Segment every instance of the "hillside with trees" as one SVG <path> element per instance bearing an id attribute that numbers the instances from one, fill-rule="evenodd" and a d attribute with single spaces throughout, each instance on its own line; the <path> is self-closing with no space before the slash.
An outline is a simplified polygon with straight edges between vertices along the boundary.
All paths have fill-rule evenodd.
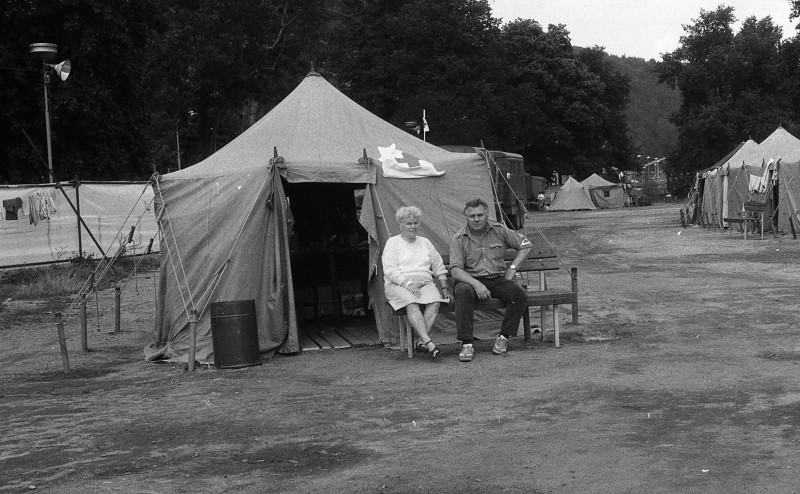
<path id="1" fill-rule="evenodd" d="M 674 151 L 677 139 L 677 128 L 670 120 L 670 116 L 679 110 L 681 97 L 679 92 L 658 82 L 658 77 L 655 72 L 656 62 L 653 60 L 647 61 L 642 58 L 608 55 L 616 70 L 628 77 L 630 84 L 629 102 L 625 111 L 628 124 L 628 131 L 634 148 L 638 154 L 655 157 L 666 157 Z"/>

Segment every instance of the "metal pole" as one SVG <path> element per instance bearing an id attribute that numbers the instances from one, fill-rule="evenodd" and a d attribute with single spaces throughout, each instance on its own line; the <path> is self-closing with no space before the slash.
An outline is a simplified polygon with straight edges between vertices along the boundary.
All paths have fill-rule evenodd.
<path id="1" fill-rule="evenodd" d="M 82 242 L 82 229 L 81 224 L 80 203 L 79 192 L 80 182 L 77 182 L 76 178 L 75 192 L 76 200 L 77 229 L 78 237 L 79 259 L 83 259 Z"/>
<path id="2" fill-rule="evenodd" d="M 50 183 L 55 183 L 55 179 L 53 171 L 52 158 L 51 132 L 49 106 L 49 98 L 47 86 L 48 84 L 48 79 L 47 68 L 46 65 L 43 74 L 44 96 L 45 102 L 46 134 L 49 179 Z"/>
<path id="3" fill-rule="evenodd" d="M 181 164 L 180 147 L 179 130 L 176 128 L 176 133 L 177 153 L 177 162 L 178 170 L 181 170 Z"/>
<path id="4" fill-rule="evenodd" d="M 426 111 L 427 110 L 423 109 L 423 141 L 427 142 L 426 141 L 426 137 L 427 129 L 426 131 L 427 126 L 426 115 Z"/>
<path id="5" fill-rule="evenodd" d="M 84 227 L 103 257 L 103 259 L 106 259 L 106 255 L 104 251 L 92 233 L 88 226 L 82 218 L 80 214 L 78 214 L 78 210 L 61 186 L 57 183 L 57 187 L 61 192 L 65 199 L 76 214 L 80 222 Z"/>

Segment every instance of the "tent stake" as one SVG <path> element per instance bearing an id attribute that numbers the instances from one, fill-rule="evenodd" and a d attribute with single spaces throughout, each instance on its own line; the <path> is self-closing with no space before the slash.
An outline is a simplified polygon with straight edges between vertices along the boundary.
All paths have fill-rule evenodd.
<path id="1" fill-rule="evenodd" d="M 197 310 L 191 310 L 189 316 L 189 342 L 188 365 L 188 371 L 193 372 L 195 369 L 196 347 L 196 327 L 198 318 L 197 317 Z"/>

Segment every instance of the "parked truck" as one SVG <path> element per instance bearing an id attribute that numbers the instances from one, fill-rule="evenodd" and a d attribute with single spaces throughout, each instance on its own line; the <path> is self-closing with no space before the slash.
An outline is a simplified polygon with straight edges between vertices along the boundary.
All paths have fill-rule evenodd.
<path id="1" fill-rule="evenodd" d="M 491 167 L 491 175 L 497 190 L 497 198 L 495 206 L 498 219 L 502 218 L 511 229 L 521 229 L 524 225 L 528 195 L 526 173 L 524 167 L 524 158 L 519 154 L 501 151 L 488 150 Z M 452 152 L 469 153 L 479 152 L 480 148 L 465 146 L 446 145 L 440 147 Z"/>

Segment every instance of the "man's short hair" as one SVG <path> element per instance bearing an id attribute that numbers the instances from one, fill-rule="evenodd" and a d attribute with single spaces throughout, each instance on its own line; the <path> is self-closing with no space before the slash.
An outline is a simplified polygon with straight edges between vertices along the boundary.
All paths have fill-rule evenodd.
<path id="1" fill-rule="evenodd" d="M 490 209 L 489 208 L 486 202 L 479 198 L 476 198 L 467 202 L 463 211 L 465 215 L 467 210 L 467 209 L 480 207 L 481 206 L 488 211 Z"/>

